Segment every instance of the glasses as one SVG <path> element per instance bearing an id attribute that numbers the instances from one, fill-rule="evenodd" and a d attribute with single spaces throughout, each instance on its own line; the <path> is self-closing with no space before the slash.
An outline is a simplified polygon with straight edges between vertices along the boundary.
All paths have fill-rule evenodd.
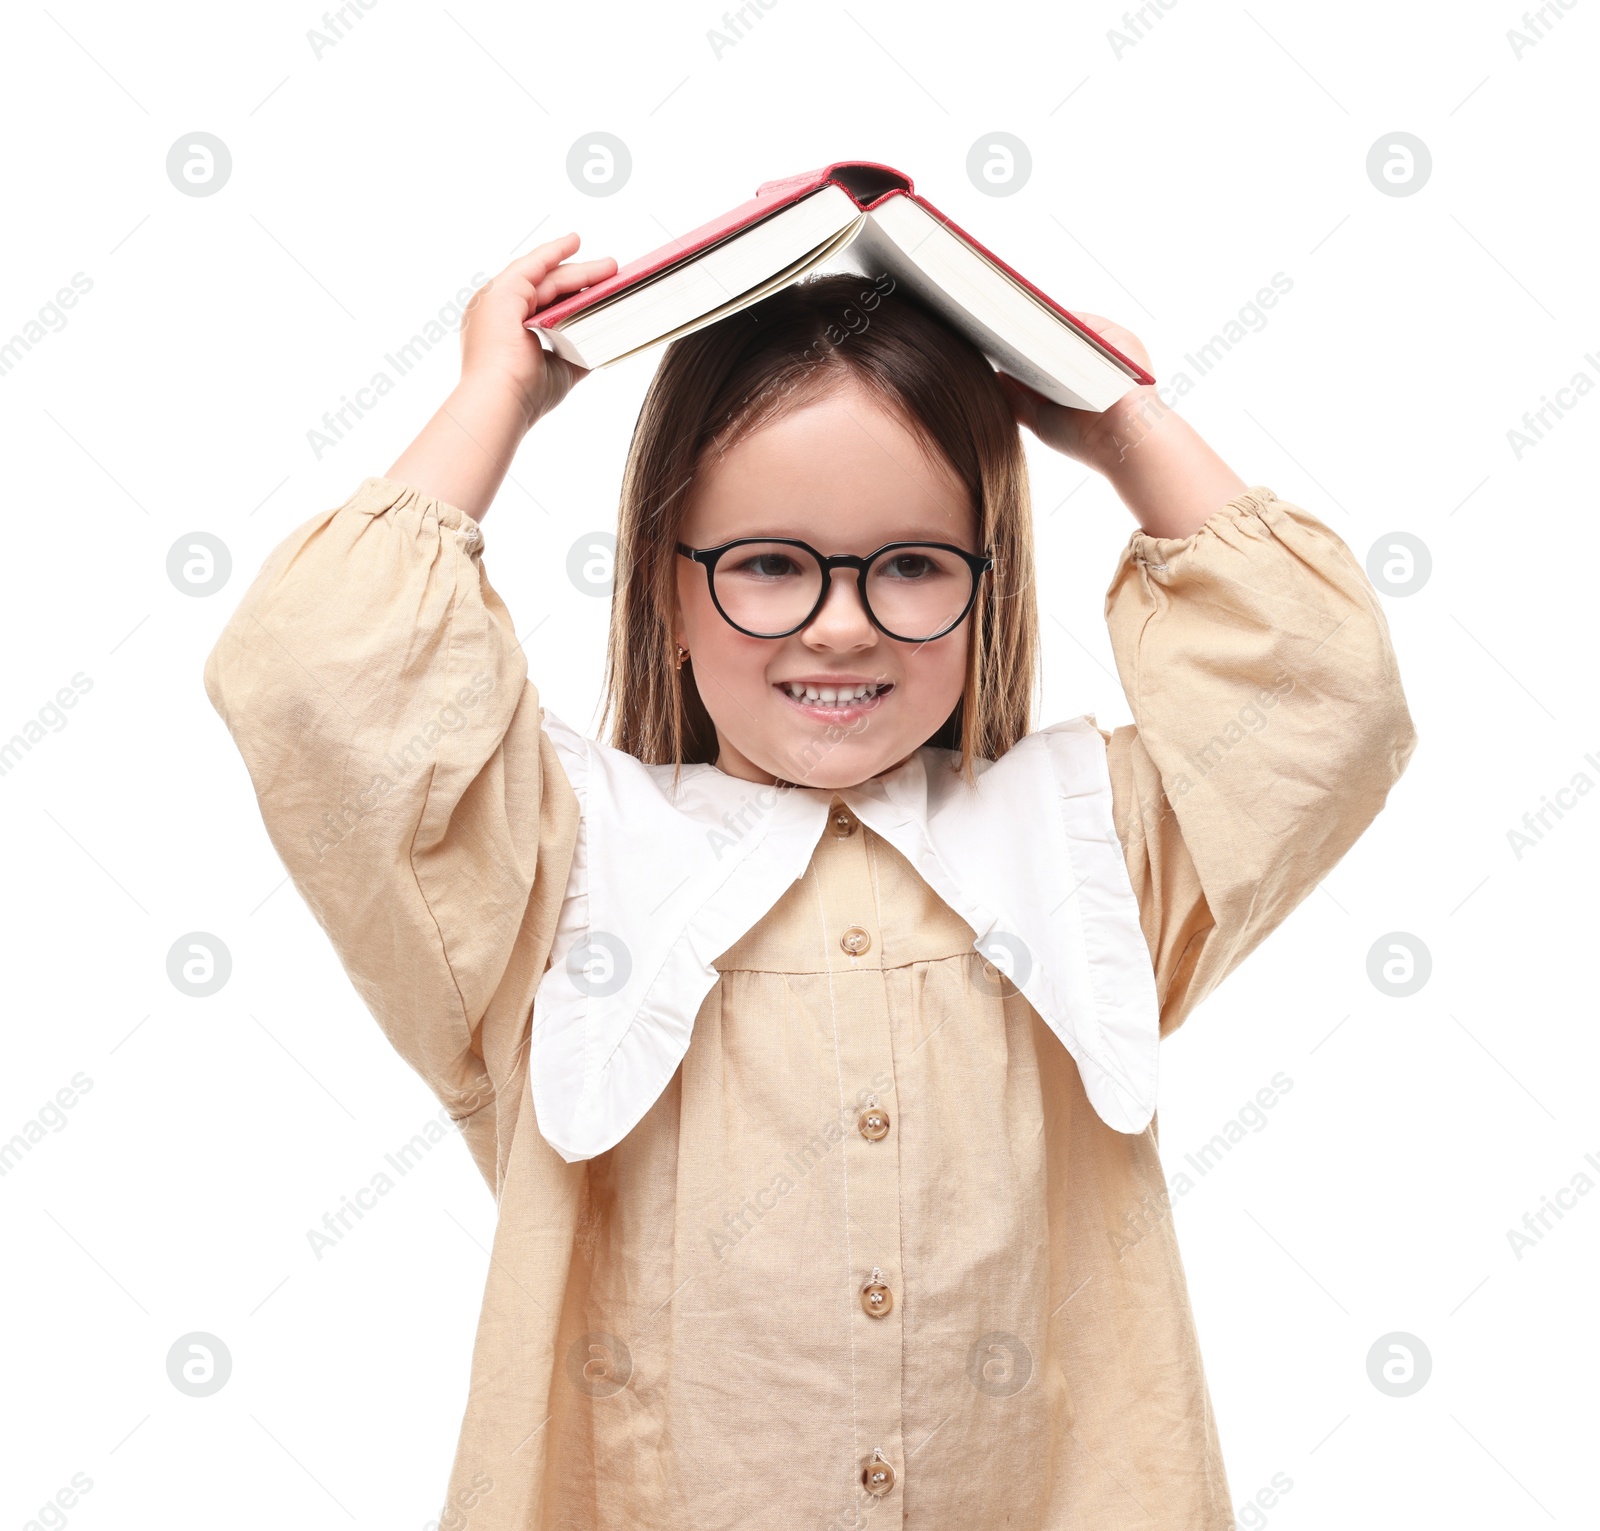
<path id="1" fill-rule="evenodd" d="M 712 601 L 723 618 L 738 631 L 757 638 L 782 638 L 800 631 L 816 617 L 828 597 L 833 569 L 853 569 L 865 615 L 879 631 L 901 642 L 927 642 L 949 633 L 966 617 L 976 597 L 980 576 L 994 567 L 993 555 L 972 553 L 947 543 L 891 542 L 869 555 L 823 555 L 802 540 L 785 538 L 740 538 L 709 549 L 693 549 L 679 542 L 677 552 L 705 568 Z"/>

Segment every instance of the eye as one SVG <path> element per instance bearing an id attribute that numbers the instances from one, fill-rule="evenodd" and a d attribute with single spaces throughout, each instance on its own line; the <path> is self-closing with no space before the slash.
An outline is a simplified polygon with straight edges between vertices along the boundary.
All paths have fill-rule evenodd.
<path id="1" fill-rule="evenodd" d="M 761 580 L 775 580 L 792 577 L 800 572 L 800 567 L 794 558 L 786 552 L 762 549 L 735 561 L 729 568 L 729 572 L 737 576 Z"/>
<path id="2" fill-rule="evenodd" d="M 943 571 L 933 555 L 929 552 L 906 550 L 886 559 L 879 567 L 878 572 L 884 577 L 896 580 L 913 581 L 922 581 Z"/>

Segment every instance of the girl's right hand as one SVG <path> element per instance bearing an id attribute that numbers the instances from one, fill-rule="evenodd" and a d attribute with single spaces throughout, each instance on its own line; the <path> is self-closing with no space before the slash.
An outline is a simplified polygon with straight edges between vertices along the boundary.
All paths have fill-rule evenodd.
<path id="1" fill-rule="evenodd" d="M 523 326 L 540 309 L 612 275 L 618 269 L 612 257 L 576 262 L 567 261 L 581 243 L 577 233 L 569 233 L 514 261 L 473 295 L 461 324 L 463 384 L 500 384 L 514 390 L 529 426 L 562 401 L 585 370 L 544 349 L 539 339 Z"/>
<path id="2" fill-rule="evenodd" d="M 563 399 L 585 371 L 544 350 L 538 338 L 523 327 L 528 318 L 554 302 L 613 274 L 617 265 L 609 258 L 563 265 L 580 243 L 575 233 L 543 245 L 513 263 L 473 295 L 462 321 L 462 375 L 450 396 L 385 476 L 457 507 L 478 520 L 486 513 L 530 427 Z"/>

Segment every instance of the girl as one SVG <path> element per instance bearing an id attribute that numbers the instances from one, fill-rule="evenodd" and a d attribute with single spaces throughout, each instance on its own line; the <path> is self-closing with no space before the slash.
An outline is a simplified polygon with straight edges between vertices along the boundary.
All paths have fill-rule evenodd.
<path id="1" fill-rule="evenodd" d="M 568 234 L 517 262 L 477 294 L 464 322 L 461 383 L 390 472 L 297 529 L 271 555 L 208 659 L 205 686 L 244 754 L 272 840 L 384 1031 L 457 1119 L 500 1208 L 467 1406 L 441 1526 L 496 1531 L 805 1527 L 1214 1528 L 1232 1524 L 1227 1485 L 1166 1197 L 1153 1117 L 1156 1046 L 1336 863 L 1383 805 L 1415 742 L 1383 615 L 1349 547 L 1307 512 L 1241 480 L 1146 388 L 1099 416 L 1053 405 L 1007 377 L 889 281 L 832 275 L 794 286 L 669 345 L 638 418 L 623 485 L 607 683 L 611 744 L 589 740 L 540 706 L 510 615 L 486 577 L 480 523 L 522 437 L 578 380 L 522 327 L 537 309 L 611 274 Z M 1106 619 L 1136 724 L 1107 734 L 1083 717 L 1030 733 L 1037 625 L 1021 425 L 1109 478 L 1138 521 L 1111 579 Z M 1134 336 L 1093 319 L 1111 342 L 1148 364 Z"/>

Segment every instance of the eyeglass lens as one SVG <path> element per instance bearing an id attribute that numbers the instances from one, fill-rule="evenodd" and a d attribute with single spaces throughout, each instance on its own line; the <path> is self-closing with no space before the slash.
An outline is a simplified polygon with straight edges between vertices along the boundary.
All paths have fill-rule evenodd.
<path id="1" fill-rule="evenodd" d="M 731 549 L 716 564 L 713 575 L 716 599 L 731 622 L 753 633 L 774 636 L 790 632 L 806 621 L 817 602 L 823 581 L 823 570 L 816 558 L 804 549 L 781 543 L 749 543 Z M 866 571 L 864 597 L 881 625 L 895 636 L 915 641 L 936 635 L 957 619 L 971 599 L 975 576 L 967 562 L 948 549 L 922 545 L 897 548 L 882 556 Z M 849 578 L 849 572 L 834 570 L 835 577 Z"/>

